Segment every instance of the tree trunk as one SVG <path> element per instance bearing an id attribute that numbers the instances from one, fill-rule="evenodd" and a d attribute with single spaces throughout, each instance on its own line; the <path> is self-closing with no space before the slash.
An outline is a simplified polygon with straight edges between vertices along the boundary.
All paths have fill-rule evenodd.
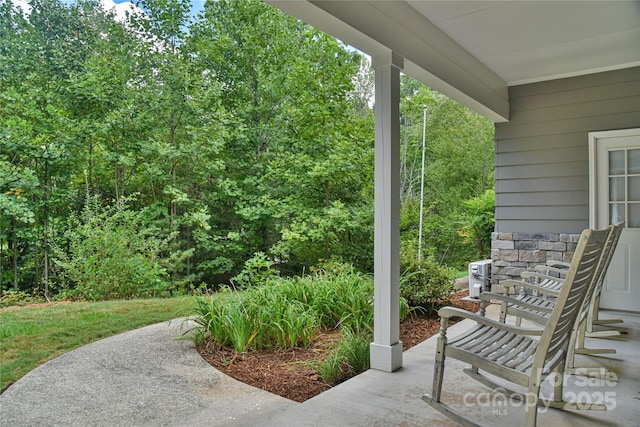
<path id="1" fill-rule="evenodd" d="M 2 271 L 3 273 L 3 265 L 2 261 L 3 257 L 3 249 L 4 251 L 3 244 L 3 230 L 2 223 L 0 220 L 0 292 L 2 291 L 3 287 L 2 278 L 3 276 Z"/>
<path id="2" fill-rule="evenodd" d="M 43 269 L 44 279 L 43 277 L 44 283 L 44 295 L 48 302 L 50 300 L 49 289 L 49 274 L 48 251 L 48 212 L 44 219 L 44 227 L 43 250 Z"/>
<path id="3" fill-rule="evenodd" d="M 34 284 L 36 288 L 38 288 L 40 283 L 39 261 L 39 247 L 38 236 L 36 236 L 34 240 L 34 271 L 35 277 Z"/>
<path id="4" fill-rule="evenodd" d="M 330 247 L 329 230 L 326 229 L 324 239 L 324 257 L 327 261 L 329 259 Z M 329 180 L 325 180 L 324 184 L 325 196 L 325 208 L 327 212 L 330 205 L 330 197 Z"/>
<path id="5" fill-rule="evenodd" d="M 173 232 L 176 226 L 175 224 L 177 213 L 177 206 L 173 197 L 170 202 L 170 230 Z M 170 135 L 171 143 L 174 148 L 176 152 L 175 156 L 177 156 L 177 150 L 176 133 L 177 127 L 174 123 L 174 113 L 172 110 L 171 116 L 171 120 Z M 175 190 L 177 181 L 177 158 L 172 158 L 171 172 L 172 184 Z"/>
<path id="6" fill-rule="evenodd" d="M 13 280 L 13 286 L 14 290 L 18 291 L 17 258 L 17 248 L 18 244 L 17 239 L 17 231 L 16 233 L 17 223 L 15 217 L 12 217 L 12 235 L 13 245 L 12 258 Z"/>
<path id="7" fill-rule="evenodd" d="M 48 204 L 50 196 L 51 182 L 49 164 L 48 160 L 45 165 L 45 196 L 44 211 L 43 228 L 44 232 L 43 239 L 43 265 L 44 295 L 48 302 L 49 300 L 49 275 L 48 252 L 48 234 L 49 204 Z"/>
<path id="8" fill-rule="evenodd" d="M 90 193 L 92 194 L 94 193 L 93 174 L 93 136 L 89 137 L 89 151 L 88 172 L 88 185 Z"/>

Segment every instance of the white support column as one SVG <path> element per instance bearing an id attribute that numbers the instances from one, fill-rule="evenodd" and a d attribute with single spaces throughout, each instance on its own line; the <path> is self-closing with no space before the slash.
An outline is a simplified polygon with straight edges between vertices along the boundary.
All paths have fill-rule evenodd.
<path id="1" fill-rule="evenodd" d="M 400 238 L 399 234 L 400 204 L 400 124 L 399 113 L 400 91 L 400 72 L 403 67 L 404 58 L 393 52 L 371 58 L 375 72 L 375 221 L 374 254 L 374 341 L 370 346 L 371 368 L 391 372 L 402 367 L 402 343 L 399 339 L 399 314 Z"/>

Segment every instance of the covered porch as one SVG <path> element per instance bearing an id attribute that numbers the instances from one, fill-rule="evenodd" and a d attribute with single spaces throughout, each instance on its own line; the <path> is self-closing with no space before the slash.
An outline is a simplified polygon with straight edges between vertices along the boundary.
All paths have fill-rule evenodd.
<path id="1" fill-rule="evenodd" d="M 640 128 L 639 77 L 640 8 L 637 1 L 520 2 L 466 1 L 393 1 L 265 0 L 270 4 L 308 23 L 371 56 L 375 75 L 375 302 L 374 341 L 371 345 L 371 368 L 391 372 L 403 366 L 402 344 L 399 340 L 399 239 L 400 73 L 404 73 L 491 119 L 496 125 L 496 237 L 491 244 L 497 251 L 504 246 L 509 253 L 491 255 L 501 269 L 499 278 L 518 277 L 521 272 L 535 263 L 544 263 L 545 248 L 551 248 L 557 260 L 570 258 L 572 238 L 586 228 L 605 228 L 590 213 L 596 203 L 591 195 L 587 142 L 590 131 Z M 629 278 L 638 276 L 628 273 L 625 288 L 633 296 L 640 290 Z M 637 238 L 639 228 L 630 225 L 625 232 L 632 241 Z M 640 252 L 633 248 L 626 267 L 633 267 Z M 568 243 L 545 239 L 552 234 L 569 236 Z M 524 234 L 540 241 L 522 243 L 515 238 Z M 508 234 L 510 242 L 499 241 Z M 636 304 L 627 310 L 640 310 Z"/>
<path id="2" fill-rule="evenodd" d="M 395 1 L 265 0 L 271 4 L 371 56 L 375 75 L 375 300 L 374 341 L 371 345 L 371 370 L 277 416 L 268 425 L 337 425 L 366 426 L 457 425 L 421 401 L 420 397 L 431 390 L 436 336 L 404 353 L 399 338 L 399 131 L 400 73 L 404 73 L 493 120 L 496 127 L 496 228 L 495 249 L 501 249 L 501 238 L 510 234 L 508 259 L 492 254 L 505 270 L 502 278 L 515 277 L 532 264 L 544 263 L 543 253 L 547 248 L 566 260 L 571 256 L 573 237 L 586 228 L 604 228 L 609 222 L 599 223 L 591 213 L 596 203 L 590 194 L 591 176 L 587 138 L 591 132 L 640 128 L 640 44 L 640 8 L 637 1 L 554 2 L 434 1 Z M 607 380 L 567 375 L 564 397 L 607 404 L 609 411 L 562 411 L 544 408 L 538 418 L 545 425 L 636 425 L 640 383 L 640 313 L 616 313 L 629 331 L 618 340 L 595 340 L 587 345 L 614 348 L 618 352 L 610 357 L 576 356 L 576 366 L 602 366 L 616 375 Z M 479 425 L 524 425 L 525 408 L 465 376 L 453 360 L 447 360 L 442 400 Z M 635 300 L 638 283 L 627 274 L 628 299 Z M 448 331 L 451 336 L 472 326 L 466 320 Z M 567 242 L 551 243 L 550 234 L 568 236 Z M 640 263 L 633 248 L 626 267 Z M 526 235 L 539 242 L 522 244 L 515 237 Z M 630 225 L 626 232 L 634 240 L 639 229 Z M 542 388 L 544 395 L 550 395 L 550 386 Z"/>
<path id="3" fill-rule="evenodd" d="M 264 425 L 275 426 L 289 425 L 320 426 L 332 425 L 357 426 L 457 426 L 451 421 L 422 401 L 420 397 L 431 390 L 436 339 L 435 336 L 404 352 L 403 367 L 394 373 L 388 373 L 377 370 L 369 370 L 305 402 L 277 414 Z M 608 411 L 539 409 L 538 421 L 540 425 L 567 426 L 629 426 L 638 424 L 638 404 L 640 397 L 640 314 L 624 312 L 602 311 L 602 318 L 622 318 L 625 333 L 616 339 L 588 339 L 587 346 L 613 348 L 617 354 L 601 357 L 576 355 L 576 367 L 602 367 L 612 373 L 608 378 L 565 375 L 565 398 L 576 398 L 580 401 L 604 402 L 608 407 Z M 450 359 L 445 370 L 443 400 L 478 425 L 504 426 L 525 425 L 525 407 L 518 401 L 509 399 L 473 380 L 462 372 L 463 363 Z M 473 326 L 474 321 L 466 320 L 448 329 L 451 337 Z M 497 319 L 499 306 L 491 305 L 487 315 Z M 544 385 L 543 395 L 550 396 L 552 389 L 550 383 Z"/>

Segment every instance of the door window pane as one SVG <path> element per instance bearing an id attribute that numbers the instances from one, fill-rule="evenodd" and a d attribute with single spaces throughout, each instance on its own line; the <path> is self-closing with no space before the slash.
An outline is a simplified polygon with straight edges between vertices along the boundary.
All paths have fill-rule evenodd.
<path id="1" fill-rule="evenodd" d="M 630 176 L 628 179 L 628 184 L 629 190 L 628 201 L 640 201 L 640 176 Z"/>
<path id="2" fill-rule="evenodd" d="M 640 228 L 640 149 L 635 148 L 633 149 L 624 149 L 608 151 L 609 207 L 609 222 L 612 224 L 623 221 L 627 227 Z"/>
<path id="3" fill-rule="evenodd" d="M 630 228 L 640 228 L 640 203 L 631 203 L 628 205 L 629 213 L 629 217 L 628 224 L 625 225 Z"/>
<path id="4" fill-rule="evenodd" d="M 620 175 L 625 173 L 625 163 L 624 159 L 625 155 L 625 150 L 618 150 L 614 151 L 609 151 L 609 175 Z"/>
<path id="5" fill-rule="evenodd" d="M 625 203 L 615 203 L 610 205 L 610 224 L 615 224 L 622 221 L 625 221 Z"/>
<path id="6" fill-rule="evenodd" d="M 625 201 L 625 177 L 618 177 L 616 178 L 609 178 L 609 201 Z"/>
<path id="7" fill-rule="evenodd" d="M 628 174 L 640 174 L 640 149 L 633 149 L 628 151 Z"/>

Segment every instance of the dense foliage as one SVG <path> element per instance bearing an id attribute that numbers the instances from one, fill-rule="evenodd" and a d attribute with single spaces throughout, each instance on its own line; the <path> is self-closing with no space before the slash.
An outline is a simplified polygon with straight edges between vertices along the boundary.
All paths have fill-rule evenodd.
<path id="1" fill-rule="evenodd" d="M 192 287 L 250 283 L 252 267 L 277 270 L 282 276 L 299 275 L 324 260 L 344 262 L 370 273 L 373 262 L 373 150 L 372 75 L 365 57 L 334 39 L 258 0 L 223 0 L 208 2 L 201 16 L 191 17 L 189 0 L 141 0 L 145 15 L 131 12 L 123 22 L 101 9 L 97 0 L 81 0 L 69 6 L 58 0 L 30 0 L 30 14 L 23 13 L 6 0 L 0 2 L 0 288 L 88 299 L 161 295 L 189 292 Z M 478 256 L 478 248 L 468 226 L 475 214 L 465 211 L 465 202 L 492 188 L 493 140 L 491 123 L 458 104 L 408 78 L 403 78 L 402 125 L 402 253 L 414 257 L 418 240 L 420 169 L 423 107 L 427 105 L 427 129 L 423 252 L 438 264 L 460 267 Z"/>
<path id="2" fill-rule="evenodd" d="M 327 359 L 312 365 L 325 382 L 332 384 L 369 368 L 369 344 L 373 338 L 374 307 L 373 302 L 373 278 L 344 265 L 331 263 L 305 277 L 282 278 L 275 276 L 266 276 L 251 287 L 241 292 L 226 288 L 212 295 L 199 297 L 192 318 L 196 326 L 184 333 L 200 345 L 205 343 L 210 346 L 233 348 L 237 353 L 268 348 L 288 351 L 297 347 L 306 348 L 321 330 L 340 330 L 341 338 Z M 403 320 L 409 312 L 407 300 L 400 298 L 400 316 Z"/>
<path id="3" fill-rule="evenodd" d="M 451 295 L 454 289 L 453 272 L 450 268 L 443 267 L 434 262 L 430 259 L 417 262 L 417 260 L 408 260 L 404 259 L 401 268 L 400 292 L 402 297 L 406 299 L 408 303 L 411 307 L 420 307 L 432 313 L 442 306 L 447 305 L 448 299 Z"/>

